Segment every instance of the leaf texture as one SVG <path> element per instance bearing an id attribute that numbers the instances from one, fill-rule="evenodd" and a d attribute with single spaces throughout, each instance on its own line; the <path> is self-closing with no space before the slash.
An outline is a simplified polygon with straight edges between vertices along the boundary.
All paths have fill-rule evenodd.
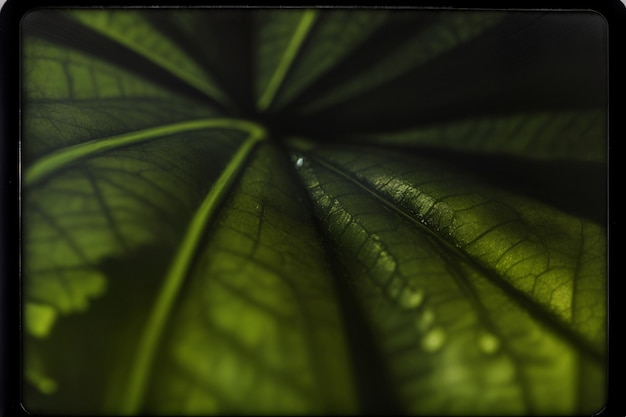
<path id="1" fill-rule="evenodd" d="M 456 248 L 465 253 L 504 279 L 521 294 L 525 294 L 566 321 L 578 326 L 577 317 L 589 315 L 599 317 L 603 314 L 604 299 L 581 297 L 575 291 L 588 289 L 597 294 L 605 294 L 603 274 L 606 268 L 604 261 L 606 254 L 601 227 L 590 222 L 585 222 L 537 202 L 488 186 L 475 184 L 476 180 L 467 173 L 423 159 L 403 159 L 402 155 L 355 153 L 335 150 L 324 157 L 338 167 L 339 171 L 352 178 L 412 217 L 416 223 L 422 224 Z M 601 345 L 604 322 L 600 321 L 597 328 L 587 335 Z M 578 298 L 587 300 L 581 304 L 576 303 Z"/>
<path id="2" fill-rule="evenodd" d="M 348 58 L 349 54 L 355 49 L 361 47 L 387 20 L 387 11 L 378 11 L 354 9 L 348 10 L 339 10 L 334 11 L 320 10 L 308 37 L 306 47 L 302 48 L 299 56 L 288 73 L 286 82 L 287 88 L 280 91 L 276 101 L 276 108 L 283 108 L 314 82 L 323 76 L 341 61 Z M 269 31 L 269 27 L 264 30 Z"/>
<path id="3" fill-rule="evenodd" d="M 266 110 L 271 104 L 284 81 L 293 63 L 312 29 L 317 17 L 317 12 L 313 10 L 303 10 L 305 11 L 260 13 L 257 35 L 259 41 L 258 54 L 258 72 L 259 76 L 257 86 L 259 97 L 257 104 L 258 108 L 262 111 Z"/>
<path id="4" fill-rule="evenodd" d="M 167 37 L 154 30 L 143 13 L 137 11 L 119 10 L 95 11 L 87 10 L 71 11 L 72 16 L 81 23 L 108 37 L 150 60 L 222 104 L 230 104 L 227 97 L 216 84 L 212 76 L 202 69 L 193 59 L 189 57 L 174 43 Z"/>
<path id="5" fill-rule="evenodd" d="M 412 414 L 481 414 L 485 413 L 524 414 L 545 410 L 550 413 L 569 413 L 578 408 L 576 392 L 599 389 L 604 347 L 601 328 L 591 329 L 587 325 L 603 316 L 603 301 L 588 294 L 604 294 L 597 268 L 602 271 L 603 248 L 598 229 L 591 225 L 580 236 L 570 236 L 572 246 L 587 253 L 581 262 L 578 252 L 568 261 L 557 257 L 566 251 L 558 234 L 524 207 L 517 213 L 502 202 L 489 199 L 487 190 L 472 190 L 467 177 L 463 177 L 463 187 L 453 191 L 454 175 L 440 176 L 441 172 L 449 172 L 417 158 L 411 165 L 423 182 L 421 187 L 405 184 L 411 173 L 389 154 L 343 153 L 335 151 L 324 156 L 345 161 L 336 166 L 314 154 L 299 170 L 307 185 L 321 222 L 363 302 L 363 307 L 376 330 L 383 357 L 387 360 L 407 411 Z M 384 168 L 391 165 L 402 174 L 404 186 L 398 186 Z M 581 377 L 581 369 L 587 361 L 595 363 L 593 377 Z M 557 379 L 549 382 L 548 375 L 569 374 L 570 386 Z M 525 222 L 523 237 L 507 225 Z M 443 392 L 434 388 L 443 382 L 450 388 Z M 540 250 L 530 243 L 534 239 L 543 243 Z M 541 230 L 541 236 L 531 237 L 530 230 Z M 575 275 L 561 281 L 559 274 L 568 273 Z M 520 287 L 522 280 L 532 280 L 528 287 Z M 495 270 L 486 270 L 482 265 L 496 265 Z M 574 288 L 567 288 L 563 282 L 576 283 Z M 428 177 L 427 171 L 436 172 L 436 178 Z M 453 228 L 440 228 L 440 221 Z M 484 399 L 480 403 L 474 402 L 477 395 Z M 454 228 L 454 224 L 464 224 L 465 228 Z M 470 243 L 461 242 L 466 235 Z M 481 391 L 491 393 L 483 398 Z"/>
<path id="6" fill-rule="evenodd" d="M 355 409 L 342 326 L 324 253 L 312 226 L 302 191 L 293 181 L 279 154 L 267 145 L 260 149 L 208 235 L 206 244 L 191 275 L 190 282 L 179 304 L 160 362 L 166 365 L 155 374 L 158 382 L 146 403 L 150 412 L 219 413 L 271 413 L 279 411 L 289 413 L 353 413 Z"/>
<path id="7" fill-rule="evenodd" d="M 27 238 L 24 255 L 32 260 L 27 264 L 25 273 L 29 276 L 28 300 L 54 308 L 54 315 L 86 310 L 88 298 L 105 293 L 106 283 L 103 276 L 95 267 L 104 257 L 117 255 L 150 242 L 175 242 L 180 239 L 184 223 L 201 197 L 199 191 L 206 187 L 207 178 L 216 177 L 219 168 L 234 150 L 239 132 L 220 131 L 209 133 L 211 140 L 207 141 L 207 135 L 199 133 L 182 135 L 177 139 L 186 141 L 186 147 L 178 147 L 167 137 L 128 149 L 114 151 L 68 168 L 25 195 L 25 231 Z M 44 327 L 39 319 L 32 323 L 27 314 L 26 327 L 40 328 L 39 335 L 48 334 L 50 324 Z M 214 165 L 201 154 L 212 154 Z"/>
<path id="8" fill-rule="evenodd" d="M 535 114 L 513 115 L 497 119 L 491 118 L 474 118 L 453 123 L 436 124 L 395 132 L 390 132 L 367 136 L 360 136 L 354 140 L 361 143 L 384 144 L 388 146 L 421 147 L 429 146 L 456 150 L 494 154 L 522 155 L 526 157 L 537 158 L 602 161 L 606 154 L 606 122 L 601 111 L 587 111 L 585 112 L 547 112 Z"/>
<path id="9" fill-rule="evenodd" d="M 304 107 L 304 112 L 313 112 L 317 109 L 334 105 L 334 104 L 362 94 L 392 80 L 459 45 L 472 39 L 491 27 L 503 18 L 503 13 L 486 13 L 446 14 L 434 16 L 432 24 L 420 30 L 413 36 L 406 40 L 383 59 L 368 68 L 363 72 L 322 98 Z"/>
<path id="10" fill-rule="evenodd" d="M 217 115 L 217 111 L 208 106 L 200 106 L 193 101 L 177 95 L 162 87 L 153 84 L 132 73 L 75 50 L 55 45 L 38 38 L 26 41 L 23 53 L 25 116 L 29 122 L 24 124 L 24 134 L 28 139 L 24 148 L 24 160 L 30 162 L 55 150 L 89 140 L 161 125 Z"/>
<path id="11" fill-rule="evenodd" d="M 22 277 L 24 406 L 33 413 L 67 415 L 359 414 L 474 415 L 594 414 L 606 401 L 607 248 L 606 215 L 606 24 L 592 13 L 409 10 L 393 8 L 171 9 L 38 10 L 28 13 L 22 24 Z"/>

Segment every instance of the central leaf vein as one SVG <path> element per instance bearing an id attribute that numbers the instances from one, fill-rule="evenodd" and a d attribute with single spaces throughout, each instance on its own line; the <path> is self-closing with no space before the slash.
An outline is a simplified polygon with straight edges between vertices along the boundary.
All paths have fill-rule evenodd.
<path id="1" fill-rule="evenodd" d="M 213 128 L 228 128 L 250 132 L 254 136 L 263 135 L 262 128 L 255 124 L 246 120 L 226 118 L 211 118 L 185 121 L 141 130 L 113 136 L 92 140 L 63 148 L 47 155 L 35 162 L 24 174 L 23 182 L 26 187 L 33 186 L 41 182 L 57 172 L 82 160 L 108 151 L 157 139 L 171 135 Z"/>
<path id="2" fill-rule="evenodd" d="M 223 199 L 227 194 L 258 142 L 265 139 L 265 134 L 262 129 L 258 128 L 251 132 L 248 138 L 241 146 L 224 169 L 194 215 L 188 227 L 182 242 L 170 266 L 158 295 L 139 343 L 123 409 L 124 414 L 134 414 L 138 412 L 146 390 L 152 365 L 161 336 L 179 292 L 191 266 L 199 245 L 207 226 L 215 215 Z"/>
<path id="3" fill-rule="evenodd" d="M 257 106 L 260 111 L 265 111 L 271 104 L 279 89 L 286 77 L 288 72 L 312 27 L 317 17 L 317 12 L 311 9 L 305 11 L 276 69 L 273 74 L 265 91 L 258 101 Z"/>
<path id="4" fill-rule="evenodd" d="M 466 263 L 504 291 L 523 308 L 533 315 L 539 317 L 558 334 L 578 349 L 598 361 L 603 360 L 603 354 L 594 347 L 588 341 L 551 312 L 524 293 L 513 286 L 496 272 L 488 268 L 461 248 L 449 241 L 436 230 L 423 223 L 402 207 L 389 200 L 374 189 L 355 178 L 349 173 L 333 163 L 323 160 L 321 156 L 311 155 L 314 162 L 356 185 L 362 190 L 372 196 L 393 212 L 412 224 L 432 239 L 433 243 L 443 251 L 455 257 L 457 261 Z M 431 205 L 430 210 L 434 210 L 436 205 Z"/>

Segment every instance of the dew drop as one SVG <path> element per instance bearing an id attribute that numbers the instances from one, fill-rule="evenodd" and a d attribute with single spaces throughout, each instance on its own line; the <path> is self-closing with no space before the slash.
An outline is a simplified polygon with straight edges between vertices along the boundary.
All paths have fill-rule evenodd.
<path id="1" fill-rule="evenodd" d="M 420 289 L 414 289 L 407 286 L 400 296 L 399 303 L 402 308 L 409 309 L 413 309 L 418 307 L 422 304 L 424 297 L 424 291 Z"/>
<path id="2" fill-rule="evenodd" d="M 303 167 L 305 162 L 304 156 L 303 155 L 298 153 L 299 154 L 296 154 L 292 155 L 292 160 L 297 170 Z"/>
<path id="3" fill-rule="evenodd" d="M 490 333 L 484 333 L 479 340 L 479 347 L 482 352 L 486 354 L 495 354 L 499 350 L 500 346 L 500 340 L 494 335 Z"/>
<path id="4" fill-rule="evenodd" d="M 421 345 L 423 349 L 427 352 L 433 353 L 439 351 L 443 346 L 445 342 L 446 338 L 445 332 L 441 327 L 436 327 L 431 330 L 426 334 L 422 340 Z"/>

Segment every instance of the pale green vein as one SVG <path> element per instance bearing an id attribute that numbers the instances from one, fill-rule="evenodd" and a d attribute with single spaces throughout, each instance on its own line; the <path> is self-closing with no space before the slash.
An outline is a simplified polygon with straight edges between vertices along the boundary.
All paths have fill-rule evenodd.
<path id="1" fill-rule="evenodd" d="M 258 135 L 262 128 L 255 124 L 246 120 L 226 118 L 216 118 L 214 119 L 199 119 L 155 127 L 113 136 L 96 139 L 67 147 L 59 150 L 43 157 L 34 163 L 31 167 L 27 169 L 23 177 L 23 184 L 27 187 L 33 186 L 57 172 L 77 162 L 98 154 L 121 147 L 140 143 L 176 134 L 212 128 L 228 128 L 245 131 Z"/>
<path id="2" fill-rule="evenodd" d="M 258 101 L 257 106 L 260 111 L 265 111 L 269 107 L 276 95 L 295 59 L 302 45 L 310 31 L 317 16 L 317 10 L 306 10 L 303 15 L 273 75 L 265 91 Z"/>
<path id="3" fill-rule="evenodd" d="M 139 342 L 134 363 L 131 370 L 125 400 L 122 406 L 122 415 L 132 415 L 138 413 L 146 391 L 151 369 L 160 339 L 182 285 L 188 273 L 207 225 L 215 214 L 223 198 L 227 193 L 257 143 L 265 138 L 265 131 L 259 128 L 252 131 L 247 139 L 232 158 L 203 201 L 190 222 L 183 240 L 171 264 L 152 310 L 149 316 L 147 324 Z"/>

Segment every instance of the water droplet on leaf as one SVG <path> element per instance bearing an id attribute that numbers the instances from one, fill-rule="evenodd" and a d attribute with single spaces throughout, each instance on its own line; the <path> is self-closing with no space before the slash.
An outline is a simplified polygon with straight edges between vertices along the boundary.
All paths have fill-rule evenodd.
<path id="1" fill-rule="evenodd" d="M 292 159 L 295 165 L 296 169 L 299 169 L 303 167 L 305 162 L 305 160 L 302 154 L 296 154 L 292 156 Z"/>

